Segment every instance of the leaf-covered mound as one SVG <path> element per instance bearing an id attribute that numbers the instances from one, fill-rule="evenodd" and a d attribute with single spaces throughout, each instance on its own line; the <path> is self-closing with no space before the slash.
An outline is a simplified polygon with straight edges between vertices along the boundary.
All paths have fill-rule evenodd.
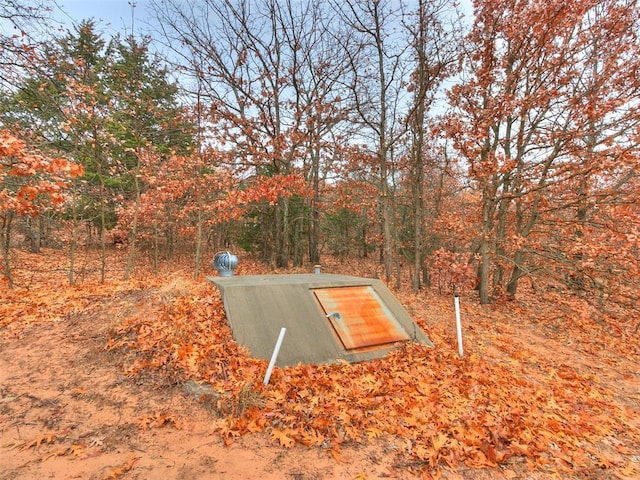
<path id="1" fill-rule="evenodd" d="M 328 449 L 339 459 L 341 443 L 365 443 L 372 438 L 385 438 L 396 452 L 398 466 L 435 470 L 444 465 L 490 466 L 520 464 L 580 477 L 608 473 L 624 479 L 640 474 L 637 453 L 640 449 L 638 419 L 637 369 L 625 370 L 638 352 L 631 346 L 619 356 L 609 354 L 605 343 L 621 346 L 618 338 L 607 339 L 606 324 L 597 328 L 586 320 L 571 319 L 573 335 L 569 341 L 560 330 L 570 319 L 536 303 L 537 311 L 519 306 L 480 307 L 472 299 L 463 299 L 463 320 L 465 324 L 465 358 L 458 358 L 452 334 L 450 299 L 440 297 L 403 295 L 402 300 L 436 345 L 434 350 L 412 343 L 381 359 L 359 364 L 305 365 L 276 369 L 267 387 L 261 384 L 268 362 L 251 358 L 232 338 L 220 297 L 211 285 L 183 281 L 180 289 L 172 288 L 114 327 L 106 348 L 126 352 L 125 371 L 129 376 L 164 375 L 177 384 L 190 379 L 209 384 L 216 390 L 213 407 L 228 420 L 219 431 L 226 441 L 249 432 L 267 432 L 284 448 L 300 444 Z M 621 391 L 611 391 L 612 379 Z"/>

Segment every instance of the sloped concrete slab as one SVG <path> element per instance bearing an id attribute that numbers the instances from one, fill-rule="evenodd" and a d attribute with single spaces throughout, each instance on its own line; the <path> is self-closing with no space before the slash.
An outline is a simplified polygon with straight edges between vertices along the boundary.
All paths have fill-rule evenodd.
<path id="1" fill-rule="evenodd" d="M 415 323 L 400 303 L 380 280 L 333 274 L 290 274 L 286 275 L 254 275 L 227 277 L 211 277 L 207 278 L 221 291 L 227 317 L 236 341 L 248 348 L 252 356 L 264 359 L 270 359 L 281 328 L 287 328 L 276 365 L 281 366 L 308 364 L 333 363 L 340 359 L 350 362 L 357 362 L 382 357 L 401 342 L 358 348 L 347 349 L 327 316 L 337 312 L 326 312 L 314 292 L 319 289 L 325 289 L 356 286 L 370 286 L 382 304 L 381 308 L 391 316 L 393 322 L 407 335 L 402 337 L 433 347 L 429 339 Z"/>

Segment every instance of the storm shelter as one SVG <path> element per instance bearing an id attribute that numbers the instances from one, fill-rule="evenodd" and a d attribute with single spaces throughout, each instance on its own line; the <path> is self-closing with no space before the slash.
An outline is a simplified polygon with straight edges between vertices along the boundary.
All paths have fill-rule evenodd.
<path id="1" fill-rule="evenodd" d="M 281 328 L 287 328 L 276 365 L 281 366 L 304 364 L 332 363 L 339 359 L 356 362 L 382 357 L 403 342 L 414 341 L 433 347 L 432 343 L 412 319 L 400 303 L 381 280 L 333 274 L 285 274 L 281 275 L 255 275 L 207 278 L 221 290 L 227 318 L 236 341 L 248 348 L 253 357 L 270 359 Z"/>

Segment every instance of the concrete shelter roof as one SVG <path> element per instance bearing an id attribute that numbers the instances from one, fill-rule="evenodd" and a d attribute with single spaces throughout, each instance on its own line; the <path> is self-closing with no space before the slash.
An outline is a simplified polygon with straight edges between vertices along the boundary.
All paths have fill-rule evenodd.
<path id="1" fill-rule="evenodd" d="M 226 314 L 236 341 L 248 348 L 253 357 L 270 359 L 281 328 L 287 328 L 276 365 L 281 366 L 304 364 L 333 363 L 340 359 L 350 362 L 357 362 L 382 357 L 400 342 L 385 343 L 385 333 L 370 332 L 371 305 L 375 307 L 376 315 L 389 318 L 382 320 L 384 329 L 388 326 L 396 331 L 392 339 L 405 338 L 433 346 L 425 334 L 415 323 L 400 303 L 380 280 L 335 274 L 284 274 L 280 275 L 241 275 L 230 277 L 210 277 L 206 279 L 218 287 L 222 294 Z M 350 290 L 335 290 L 344 287 L 365 287 L 360 289 L 368 304 L 367 309 L 361 308 L 355 323 L 349 318 L 351 305 Z M 331 294 L 340 292 L 347 295 L 342 301 L 341 312 L 327 311 L 327 299 Z M 354 344 L 344 338 L 352 332 L 356 335 L 354 342 L 358 345 L 358 335 L 376 335 L 383 340 L 366 340 L 363 348 L 352 348 Z M 335 327 L 332 321 L 342 321 L 340 313 L 346 316 L 345 321 L 352 321 L 346 328 L 346 333 Z"/>

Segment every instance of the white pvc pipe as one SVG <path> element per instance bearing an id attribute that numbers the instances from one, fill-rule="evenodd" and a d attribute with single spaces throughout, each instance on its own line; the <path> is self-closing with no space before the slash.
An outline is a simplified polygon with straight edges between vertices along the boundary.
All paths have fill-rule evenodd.
<path id="1" fill-rule="evenodd" d="M 274 350 L 263 381 L 264 384 L 267 385 L 271 376 L 273 368 L 274 368 L 278 354 L 282 344 L 284 336 L 286 332 L 286 328 L 282 327 L 279 336 L 275 345 Z"/>
<path id="2" fill-rule="evenodd" d="M 458 348 L 458 352 L 460 357 L 462 358 L 464 354 L 463 349 L 462 329 L 460 313 L 459 298 L 460 297 L 456 296 L 454 298 L 455 311 L 456 323 L 456 328 Z"/>

